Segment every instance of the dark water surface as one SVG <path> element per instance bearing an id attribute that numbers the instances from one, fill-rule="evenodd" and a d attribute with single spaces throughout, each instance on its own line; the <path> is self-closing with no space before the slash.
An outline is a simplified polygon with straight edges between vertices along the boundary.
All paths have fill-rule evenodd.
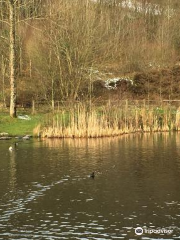
<path id="1" fill-rule="evenodd" d="M 6 141 L 0 141 L 0 239 L 15 239 L 22 240 L 41 239 L 45 240 L 58 239 L 98 239 L 180 239 L 180 134 L 148 134 L 142 135 L 138 134 L 116 138 L 68 140 L 20 141 L 16 151 L 10 153 L 8 149 L 12 142 Z M 174 231 L 169 235 L 165 233 L 153 234 L 145 233 L 141 236 L 137 236 L 134 229 L 138 226 L 147 229 L 164 229 Z M 91 179 L 88 175 L 93 171 L 97 172 L 95 178 Z"/>

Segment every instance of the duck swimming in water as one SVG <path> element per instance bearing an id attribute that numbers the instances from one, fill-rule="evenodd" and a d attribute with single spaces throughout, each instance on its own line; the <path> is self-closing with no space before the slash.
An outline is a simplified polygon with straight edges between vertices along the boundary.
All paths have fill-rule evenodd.
<path id="1" fill-rule="evenodd" d="M 90 175 L 91 178 L 94 178 L 95 177 L 95 173 L 93 171 Z"/>
<path id="2" fill-rule="evenodd" d="M 14 151 L 17 147 L 18 145 L 17 141 L 16 143 L 15 141 L 14 146 L 10 146 L 9 149 L 10 152 Z"/>

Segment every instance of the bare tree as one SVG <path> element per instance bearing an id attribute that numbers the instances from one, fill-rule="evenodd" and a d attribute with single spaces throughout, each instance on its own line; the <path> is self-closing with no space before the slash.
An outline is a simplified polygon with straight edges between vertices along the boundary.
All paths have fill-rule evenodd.
<path id="1" fill-rule="evenodd" d="M 10 116 L 14 118 L 16 117 L 16 100 L 17 96 L 16 91 L 16 40 L 15 38 L 16 34 L 16 30 L 15 26 L 16 22 L 15 15 L 15 5 L 16 1 L 12 0 L 9 0 L 9 21 L 10 31 L 9 35 L 10 47 L 10 55 L 9 59 L 10 69 L 10 85 L 11 89 L 10 100 Z"/>

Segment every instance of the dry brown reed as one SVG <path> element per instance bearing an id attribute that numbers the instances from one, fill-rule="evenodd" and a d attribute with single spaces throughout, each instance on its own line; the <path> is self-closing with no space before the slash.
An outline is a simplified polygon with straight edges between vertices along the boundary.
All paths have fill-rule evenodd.
<path id="1" fill-rule="evenodd" d="M 145 106 L 139 107 L 126 104 L 122 106 L 117 105 L 113 105 L 109 102 L 106 106 L 98 107 L 91 105 L 87 105 L 79 103 L 75 105 L 67 111 L 61 111 L 48 116 L 45 120 L 44 126 L 34 131 L 34 133 L 39 132 L 43 138 L 92 138 L 105 137 L 112 136 L 112 137 L 124 134 L 139 132 L 163 132 L 175 130 L 179 130 L 180 126 L 180 115 L 178 110 L 169 106 L 164 106 L 160 108 L 153 106 Z"/>
<path id="2" fill-rule="evenodd" d="M 41 124 L 38 124 L 33 130 L 33 134 L 35 137 L 39 137 L 40 135 L 41 128 Z"/>

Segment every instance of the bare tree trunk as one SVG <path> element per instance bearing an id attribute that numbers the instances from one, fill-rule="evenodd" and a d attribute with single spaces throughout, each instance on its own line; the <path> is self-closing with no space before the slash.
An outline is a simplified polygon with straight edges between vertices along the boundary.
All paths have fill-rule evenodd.
<path id="1" fill-rule="evenodd" d="M 16 117 L 16 56 L 15 49 L 16 45 L 15 40 L 15 1 L 13 0 L 9 0 L 9 8 L 10 14 L 9 18 L 10 30 L 10 57 L 9 61 L 10 67 L 10 84 L 11 88 L 10 101 L 10 116 L 14 118 Z"/>
<path id="2" fill-rule="evenodd" d="M 4 57 L 2 54 L 2 68 L 1 66 L 2 70 L 2 93 L 3 103 L 4 107 L 6 107 L 6 103 L 5 90 L 5 79 L 6 67 L 4 59 Z"/>

